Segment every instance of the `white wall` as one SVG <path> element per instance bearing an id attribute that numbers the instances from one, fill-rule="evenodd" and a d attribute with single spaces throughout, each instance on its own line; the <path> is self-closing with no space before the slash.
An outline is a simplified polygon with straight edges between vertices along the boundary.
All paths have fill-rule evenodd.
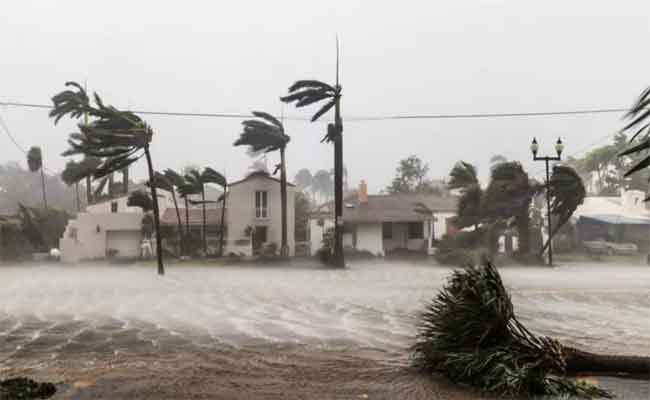
<path id="1" fill-rule="evenodd" d="M 361 224 L 357 225 L 356 235 L 357 239 L 357 244 L 356 246 L 357 250 L 363 250 L 368 251 L 375 255 L 379 255 L 383 256 L 384 254 L 382 235 L 382 223 L 376 223 L 374 224 Z"/>
<path id="2" fill-rule="evenodd" d="M 69 222 L 63 237 L 60 241 L 61 259 L 65 262 L 75 262 L 83 260 L 104 258 L 106 256 L 107 244 L 107 231 L 128 231 L 141 232 L 143 213 L 79 213 L 76 219 Z M 76 239 L 72 237 L 72 231 L 76 228 Z M 138 243 L 141 237 L 138 235 Z M 124 253 L 130 253 L 126 249 Z M 123 255 L 129 254 L 118 254 L 118 256 Z"/>
<path id="3" fill-rule="evenodd" d="M 452 217 L 456 215 L 455 213 L 451 212 L 435 212 L 434 215 L 434 238 L 438 240 L 442 238 L 447 232 L 447 219 Z"/>
<path id="4" fill-rule="evenodd" d="M 228 239 L 230 241 L 245 239 L 244 231 L 247 226 L 267 226 L 267 243 L 276 242 L 279 250 L 282 240 L 282 231 L 280 183 L 274 180 L 261 177 L 253 177 L 230 188 L 226 205 L 227 209 Z M 295 218 L 295 187 L 287 186 L 287 238 L 291 257 L 295 254 L 295 240 L 294 236 Z M 268 218 L 256 218 L 255 211 L 255 194 L 257 190 L 268 191 Z"/>
<path id="5" fill-rule="evenodd" d="M 319 219 L 309 219 L 310 245 L 310 251 L 311 255 L 315 255 L 318 250 L 322 244 L 323 235 L 326 230 L 334 227 L 334 223 L 333 219 L 323 219 L 323 226 L 321 227 L 318 223 Z"/>
<path id="6" fill-rule="evenodd" d="M 99 214 L 104 213 L 111 213 L 111 205 L 114 201 L 118 203 L 118 208 L 117 212 L 122 213 L 141 213 L 142 209 L 138 207 L 127 207 L 128 196 L 122 196 L 110 200 L 106 200 L 86 207 L 86 212 L 89 213 Z M 167 192 L 158 190 L 158 200 L 161 217 L 167 207 L 168 208 L 174 207 L 171 198 L 171 194 Z"/>

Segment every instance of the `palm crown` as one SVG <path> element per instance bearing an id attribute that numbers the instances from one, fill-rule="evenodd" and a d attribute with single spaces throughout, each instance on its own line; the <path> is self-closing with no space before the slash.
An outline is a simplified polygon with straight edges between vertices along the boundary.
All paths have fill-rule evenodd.
<path id="1" fill-rule="evenodd" d="M 630 143 L 638 139 L 640 140 L 630 148 L 621 153 L 619 156 L 624 156 L 636 153 L 642 156 L 645 151 L 645 157 L 638 162 L 631 169 L 626 172 L 625 177 L 650 166 L 650 87 L 648 87 L 642 93 L 628 113 L 624 117 L 631 121 L 621 131 L 635 130 L 635 133 L 631 136 Z M 650 202 L 650 196 L 645 200 Z"/>
<path id="2" fill-rule="evenodd" d="M 53 107 L 49 115 L 55 120 L 55 124 L 63 117 L 68 115 L 72 118 L 79 118 L 84 115 L 95 117 L 93 122 L 79 124 L 80 133 L 71 133 L 68 141 L 70 148 L 62 154 L 66 156 L 80 154 L 103 158 L 103 163 L 93 173 L 94 178 L 100 178 L 114 172 L 125 168 L 139 159 L 144 155 L 142 151 L 151 142 L 153 131 L 141 118 L 129 111 L 121 111 L 112 106 L 105 106 L 98 94 L 94 94 L 94 105 L 92 105 L 86 92 L 77 82 L 67 82 L 66 86 L 76 88 L 65 90 L 53 97 Z"/>
<path id="3" fill-rule="evenodd" d="M 306 106 L 325 100 L 328 101 L 312 116 L 311 121 L 313 122 L 317 120 L 335 106 L 342 96 L 342 88 L 339 83 L 334 86 L 315 80 L 299 80 L 289 87 L 289 95 L 281 97 L 281 101 L 288 103 L 295 102 L 295 106 L 299 108 Z M 330 142 L 334 141 L 336 134 L 334 127 L 328 127 L 328 132 L 322 141 Z M 338 120 L 336 124 L 341 125 Z"/>

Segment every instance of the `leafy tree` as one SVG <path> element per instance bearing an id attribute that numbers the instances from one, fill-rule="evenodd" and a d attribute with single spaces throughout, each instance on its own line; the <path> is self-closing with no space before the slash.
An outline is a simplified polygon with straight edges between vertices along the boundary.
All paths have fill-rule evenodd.
<path id="1" fill-rule="evenodd" d="M 400 160 L 399 165 L 396 169 L 396 175 L 391 184 L 385 189 L 390 193 L 431 193 L 434 189 L 431 182 L 427 177 L 429 169 L 428 165 L 415 155 L 411 155 L 405 159 Z"/>
<path id="2" fill-rule="evenodd" d="M 154 170 L 149 148 L 154 133 L 150 126 L 137 115 L 129 111 L 122 111 L 112 106 L 105 106 L 98 93 L 94 93 L 94 106 L 90 101 L 86 91 L 78 83 L 69 82 L 65 85 L 72 88 L 61 92 L 52 98 L 53 107 L 49 115 L 53 118 L 55 124 L 66 115 L 78 120 L 83 117 L 86 121 L 78 125 L 80 132 L 71 134 L 68 142 L 70 149 L 64 152 L 65 156 L 80 154 L 102 158 L 104 162 L 92 172 L 95 179 L 102 178 L 128 167 L 142 157 L 146 157 L 149 177 L 149 181 L 153 180 Z M 155 185 L 151 185 L 151 197 L 153 201 L 154 222 L 156 234 L 158 269 L 159 274 L 164 274 L 158 200 Z M 93 118 L 92 122 L 87 122 L 88 117 Z"/>
<path id="3" fill-rule="evenodd" d="M 308 196 L 302 191 L 297 191 L 296 193 L 294 205 L 295 211 L 294 213 L 295 217 L 295 224 L 294 231 L 295 237 L 297 241 L 307 241 L 307 228 L 309 221 L 309 215 L 311 208 L 311 203 Z"/>
<path id="4" fill-rule="evenodd" d="M 59 240 L 62 236 L 69 220 L 70 216 L 66 211 L 49 208 L 44 209 L 29 207 L 19 203 L 19 211 L 18 215 L 23 234 L 34 248 L 40 251 L 48 251 L 52 248 L 57 246 Z"/>
<path id="5" fill-rule="evenodd" d="M 630 140 L 632 143 L 631 147 L 620 153 L 620 157 L 634 154 L 639 157 L 635 164 L 625 173 L 625 177 L 629 176 L 645 169 L 647 171 L 650 166 L 650 87 L 648 87 L 642 93 L 625 117 L 629 122 L 622 130 L 634 132 Z M 650 202 L 650 194 L 645 200 Z M 650 177 L 647 181 L 650 182 Z"/>
<path id="6" fill-rule="evenodd" d="M 302 191 L 312 186 L 312 182 L 313 178 L 310 170 L 306 168 L 303 168 L 299 170 L 294 178 L 294 181 L 298 188 Z"/>
<path id="7" fill-rule="evenodd" d="M 289 95 L 280 98 L 285 103 L 295 103 L 297 107 L 302 107 L 325 101 L 327 102 L 312 116 L 311 121 L 314 122 L 334 107 L 334 123 L 328 124 L 326 134 L 321 142 L 334 143 L 334 162 L 335 222 L 333 266 L 345 267 L 343 251 L 343 224 L 338 222 L 342 220 L 343 206 L 343 126 L 340 105 L 340 100 L 342 96 L 342 87 L 339 82 L 338 53 L 338 39 L 337 42 L 336 81 L 334 86 L 315 80 L 299 80 L 289 87 Z"/>
<path id="8" fill-rule="evenodd" d="M 450 189 L 466 189 L 479 184 L 478 176 L 476 167 L 473 165 L 464 161 L 460 161 L 455 164 L 450 173 L 450 179 L 448 183 Z"/>
<path id="9" fill-rule="evenodd" d="M 127 207 L 138 207 L 142 209 L 143 213 L 147 213 L 153 210 L 154 207 L 152 198 L 149 194 L 142 190 L 136 190 L 131 193 L 127 199 Z"/>
<path id="10" fill-rule="evenodd" d="M 333 183 L 331 174 L 325 170 L 319 170 L 314 173 L 312 183 L 312 187 L 314 191 L 320 193 L 322 197 L 326 199 L 330 199 L 332 194 L 334 183 Z"/>
<path id="11" fill-rule="evenodd" d="M 450 173 L 449 189 L 460 189 L 461 193 L 458 200 L 458 208 L 456 222 L 458 226 L 462 228 L 472 226 L 477 230 L 482 217 L 481 208 L 481 204 L 483 193 L 479 183 L 476 167 L 468 162 L 460 161 L 455 164 Z"/>
<path id="12" fill-rule="evenodd" d="M 280 252 L 281 256 L 285 257 L 289 255 L 288 237 L 287 228 L 287 184 L 285 150 L 290 138 L 285 132 L 282 122 L 268 113 L 257 111 L 251 112 L 256 119 L 249 119 L 242 122 L 243 127 L 243 131 L 235 142 L 233 146 L 239 146 L 243 145 L 248 147 L 251 154 L 267 153 L 275 151 L 279 151 L 281 160 L 274 173 L 274 175 L 279 168 L 281 177 L 281 211 L 282 227 L 281 232 L 282 240 Z"/>
<path id="13" fill-rule="evenodd" d="M 43 200 L 44 208 L 48 208 L 46 192 L 45 185 L 45 177 L 43 167 L 42 152 L 40 147 L 34 146 L 29 149 L 27 156 L 27 161 L 30 172 L 36 172 L 40 171 L 41 176 L 41 180 Z"/>
<path id="14" fill-rule="evenodd" d="M 498 154 L 493 156 L 490 159 L 490 163 L 494 165 L 495 164 L 504 163 L 508 161 L 508 160 L 505 156 Z"/>

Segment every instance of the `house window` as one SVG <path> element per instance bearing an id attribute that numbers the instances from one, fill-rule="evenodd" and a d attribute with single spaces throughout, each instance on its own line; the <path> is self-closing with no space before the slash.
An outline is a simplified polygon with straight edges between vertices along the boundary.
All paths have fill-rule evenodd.
<path id="1" fill-rule="evenodd" d="M 385 222 L 383 223 L 382 224 L 382 238 L 385 239 L 392 239 L 392 223 L 390 222 Z"/>
<path id="2" fill-rule="evenodd" d="M 408 235 L 409 239 L 423 239 L 424 236 L 423 231 L 423 223 L 421 222 L 412 222 L 408 224 Z"/>
<path id="3" fill-rule="evenodd" d="M 256 218 L 268 218 L 268 191 L 255 191 L 255 214 Z"/>
<path id="4" fill-rule="evenodd" d="M 114 201 L 112 202 L 111 203 L 111 213 L 117 213 L 118 211 L 118 202 Z"/>

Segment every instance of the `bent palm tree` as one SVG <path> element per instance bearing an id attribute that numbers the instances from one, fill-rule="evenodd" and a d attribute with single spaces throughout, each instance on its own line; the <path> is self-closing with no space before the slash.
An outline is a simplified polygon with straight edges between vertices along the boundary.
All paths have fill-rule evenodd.
<path id="1" fill-rule="evenodd" d="M 177 218 L 180 253 L 183 254 L 183 241 L 182 222 L 175 192 L 173 183 L 163 174 L 159 172 L 155 172 L 154 177 L 154 183 L 156 187 L 171 194 Z M 147 185 L 151 185 L 148 182 Z"/>
<path id="2" fill-rule="evenodd" d="M 473 226 L 478 229 L 481 217 L 481 201 L 483 193 L 478 180 L 477 171 L 475 166 L 462 160 L 455 164 L 450 173 L 450 179 L 448 184 L 450 189 L 460 189 L 461 194 L 458 199 L 456 223 L 461 228 Z"/>
<path id="3" fill-rule="evenodd" d="M 202 178 L 202 174 L 196 169 L 191 169 L 185 176 L 185 178 L 188 183 L 183 189 L 183 193 L 187 195 L 192 194 L 201 194 L 201 201 L 196 202 L 202 206 L 202 239 L 204 255 L 207 255 L 207 229 L 206 210 L 205 187 L 205 183 Z"/>
<path id="4" fill-rule="evenodd" d="M 93 173 L 99 166 L 102 162 L 100 158 L 86 156 L 80 163 L 80 168 L 85 180 L 86 190 L 86 197 L 87 205 L 91 205 L 93 201 L 93 197 L 92 180 Z"/>
<path id="5" fill-rule="evenodd" d="M 334 158 L 335 226 L 334 252 L 332 264 L 338 267 L 345 267 L 343 251 L 343 222 L 342 218 L 343 206 L 343 127 L 340 106 L 340 102 L 342 95 L 342 87 L 339 82 L 338 38 L 337 40 L 336 81 L 334 86 L 315 80 L 299 80 L 289 87 L 289 95 L 280 98 L 283 102 L 290 103 L 295 102 L 296 107 L 303 107 L 326 100 L 325 104 L 311 117 L 312 123 L 333 108 L 335 112 L 334 123 L 327 126 L 327 133 L 320 142 L 334 143 Z"/>
<path id="6" fill-rule="evenodd" d="M 279 150 L 281 160 L 274 173 L 279 169 L 281 178 L 281 198 L 282 240 L 280 253 L 282 257 L 287 257 L 289 253 L 287 226 L 287 183 L 285 153 L 286 145 L 290 142 L 290 137 L 285 134 L 283 124 L 277 119 L 271 115 L 264 112 L 255 111 L 251 113 L 258 119 L 250 119 L 242 122 L 244 128 L 239 138 L 235 141 L 234 146 L 247 145 L 251 154 L 266 153 Z"/>
<path id="7" fill-rule="evenodd" d="M 186 234 L 182 234 L 182 224 L 180 214 L 177 203 L 176 196 L 177 192 L 184 198 L 185 204 L 186 220 L 190 219 L 189 218 L 188 201 L 187 197 L 181 195 L 180 192 L 180 187 L 186 184 L 185 179 L 179 174 L 175 171 L 171 169 L 166 169 L 163 173 L 164 176 L 171 185 L 172 187 L 172 194 L 174 203 L 176 210 L 177 216 L 179 223 L 179 232 L 181 232 L 181 248 L 185 255 L 188 255 L 188 249 L 186 245 L 186 239 L 189 232 L 189 228 L 188 221 L 186 221 L 186 225 L 188 228 Z"/>
<path id="8" fill-rule="evenodd" d="M 223 192 L 217 202 L 222 201 L 221 219 L 220 226 L 218 230 L 220 239 L 219 244 L 219 255 L 223 256 L 224 241 L 226 232 L 224 219 L 225 219 L 226 200 L 227 194 L 227 181 L 225 177 L 210 167 L 206 167 L 202 173 L 202 181 L 205 183 L 211 183 L 216 184 L 222 187 Z"/>
<path id="9" fill-rule="evenodd" d="M 52 98 L 53 107 L 49 114 L 55 124 L 66 115 L 74 119 L 79 119 L 85 116 L 92 118 L 91 122 L 78 123 L 79 133 L 71 133 L 68 142 L 71 148 L 64 152 L 64 156 L 79 154 L 101 158 L 105 160 L 94 170 L 93 175 L 95 179 L 103 178 L 115 172 L 126 168 L 144 156 L 147 162 L 149 181 L 154 178 L 154 170 L 149 148 L 154 133 L 150 126 L 134 113 L 127 111 L 122 111 L 112 106 L 105 106 L 97 92 L 94 96 L 94 105 L 92 105 L 86 91 L 76 82 L 67 82 L 66 86 L 74 88 L 60 92 Z M 157 195 L 155 185 L 151 185 L 151 195 L 153 203 L 154 221 L 157 246 L 158 274 L 164 274 L 160 225 L 160 219 Z"/>
<path id="10" fill-rule="evenodd" d="M 181 185 L 177 187 L 180 197 L 184 199 L 185 207 L 186 238 L 186 252 L 191 253 L 190 247 L 191 235 L 190 222 L 189 209 L 190 201 L 189 196 L 197 195 L 201 193 L 201 189 L 189 181 L 187 181 L 185 177 L 181 177 L 182 181 Z"/>
<path id="11" fill-rule="evenodd" d="M 44 207 L 46 209 L 48 208 L 46 192 L 45 183 L 45 179 L 43 166 L 42 153 L 40 147 L 34 146 L 29 149 L 27 156 L 27 161 L 30 172 L 36 172 L 40 171 L 41 178 L 42 192 Z"/>
<path id="12" fill-rule="evenodd" d="M 64 169 L 61 174 L 61 178 L 66 185 L 70 186 L 75 184 L 75 188 L 77 211 L 80 213 L 81 209 L 79 190 L 79 183 L 84 177 L 82 168 L 80 163 L 70 160 L 66 164 Z"/>
<path id="13" fill-rule="evenodd" d="M 571 217 L 579 205 L 582 204 L 586 195 L 586 190 L 582 181 L 578 173 L 572 168 L 568 166 L 556 165 L 553 169 L 549 184 L 549 190 L 548 194 L 551 198 L 550 212 L 558 217 L 557 221 L 552 232 L 550 232 L 547 240 L 540 252 L 540 258 L 548 247 L 552 239 L 560 229 Z M 539 185 L 539 193 L 545 189 L 545 185 Z"/>
<path id="14" fill-rule="evenodd" d="M 640 160 L 626 172 L 624 176 L 627 177 L 645 168 L 650 167 L 650 86 L 644 90 L 628 113 L 624 117 L 631 121 L 621 131 L 636 130 L 630 139 L 633 146 L 619 154 L 620 157 L 636 153 L 641 156 L 645 153 L 645 157 Z M 650 192 L 645 200 L 650 202 Z"/>
<path id="15" fill-rule="evenodd" d="M 565 377 L 567 373 L 587 372 L 648 374 L 650 363 L 649 357 L 608 356 L 590 353 L 565 346 L 553 338 L 538 336 L 532 333 L 518 320 L 509 294 L 502 282 L 498 270 L 488 262 L 481 266 L 467 266 L 464 271 L 455 271 L 446 285 L 426 307 L 420 315 L 416 342 L 412 348 L 415 366 L 427 373 L 440 372 L 454 382 L 467 384 L 503 396 L 569 395 L 586 398 L 597 397 L 612 397 L 610 393 L 592 385 L 575 381 Z"/>

